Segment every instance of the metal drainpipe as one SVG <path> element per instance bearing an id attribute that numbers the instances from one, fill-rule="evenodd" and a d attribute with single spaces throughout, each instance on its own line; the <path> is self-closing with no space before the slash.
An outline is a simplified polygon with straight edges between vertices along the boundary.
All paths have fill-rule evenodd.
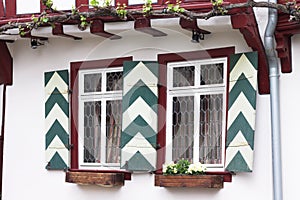
<path id="1" fill-rule="evenodd" d="M 268 23 L 265 32 L 264 40 L 265 44 L 265 49 L 268 61 L 269 67 L 270 89 L 271 118 L 272 144 L 272 164 L 273 186 L 273 200 L 283 200 L 282 189 L 282 176 L 281 153 L 281 143 L 280 120 L 280 115 L 279 92 L 279 73 L 278 60 L 277 55 L 275 51 L 275 45 L 274 34 L 277 22 L 278 15 L 277 14 L 277 10 L 269 8 L 268 13 Z M 277 0 L 270 0 L 268 2 L 277 3 Z"/>

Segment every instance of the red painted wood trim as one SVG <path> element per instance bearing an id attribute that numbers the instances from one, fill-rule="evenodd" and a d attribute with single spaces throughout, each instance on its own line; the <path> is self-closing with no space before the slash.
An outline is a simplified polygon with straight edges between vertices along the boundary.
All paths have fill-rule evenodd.
<path id="1" fill-rule="evenodd" d="M 129 56 L 131 57 L 124 57 L 112 59 L 95 60 L 91 61 L 87 61 L 71 62 L 70 70 L 71 72 L 70 80 L 71 84 L 70 87 L 72 92 L 70 101 L 71 105 L 71 160 L 71 168 L 74 169 L 79 169 L 78 162 L 79 161 L 78 154 L 78 100 L 78 74 L 79 70 L 84 69 L 89 69 L 104 68 L 122 66 L 124 61 L 132 61 L 133 57 Z"/>
<path id="2" fill-rule="evenodd" d="M 186 61 L 204 59 L 223 57 L 227 57 L 229 62 L 229 56 L 235 53 L 235 47 L 228 47 L 222 48 L 205 50 L 186 52 L 176 53 L 160 54 L 158 55 L 159 71 L 159 78 L 158 95 L 159 93 L 158 102 L 159 106 L 158 113 L 158 123 L 159 131 L 157 137 L 157 169 L 156 173 L 162 173 L 162 166 L 165 162 L 166 144 L 166 110 L 167 106 L 166 104 L 167 70 L 167 63 L 172 62 Z M 229 63 L 228 65 L 229 68 Z"/>
<path id="3" fill-rule="evenodd" d="M 9 17 L 16 16 L 16 0 L 5 0 L 6 10 L 6 17 Z"/>
<path id="4" fill-rule="evenodd" d="M 5 15 L 3 3 L 3 1 L 0 1 L 0 17 L 4 17 Z"/>
<path id="5" fill-rule="evenodd" d="M 284 73 L 291 73 L 292 71 L 292 63 L 291 44 L 291 38 L 292 34 L 286 34 L 278 32 L 276 32 L 275 35 L 276 40 L 277 44 L 276 49 L 279 57 L 281 61 L 281 72 Z"/>
<path id="6" fill-rule="evenodd" d="M 9 51 L 5 42 L 4 41 L 0 41 L 0 50 L 1 54 L 0 65 L 1 70 L 0 77 L 0 84 L 11 85 L 12 85 L 13 79 L 13 59 Z"/>
<path id="7" fill-rule="evenodd" d="M 76 8 L 80 9 L 79 10 L 79 12 L 84 12 L 88 11 L 89 7 L 85 5 L 88 5 L 89 4 L 89 0 L 76 0 Z"/>
<path id="8" fill-rule="evenodd" d="M 252 8 L 248 8 L 246 13 L 238 13 L 234 15 L 231 15 L 231 19 L 232 27 L 235 29 L 239 29 L 240 31 L 243 35 L 249 47 L 251 47 L 253 51 L 257 51 L 258 53 L 258 89 L 260 94 L 269 94 L 270 92 L 269 77 L 269 71 L 267 59 L 265 51 L 259 32 L 256 19 L 253 12 Z"/>
<path id="9" fill-rule="evenodd" d="M 279 57 L 281 61 L 281 72 L 284 73 L 288 73 L 292 72 L 292 63 L 291 42 L 291 37 L 295 34 L 299 34 L 300 32 L 300 24 L 297 22 L 289 21 L 289 16 L 281 13 L 279 13 L 277 26 L 276 27 L 275 37 L 276 39 L 277 45 L 276 49 Z"/>

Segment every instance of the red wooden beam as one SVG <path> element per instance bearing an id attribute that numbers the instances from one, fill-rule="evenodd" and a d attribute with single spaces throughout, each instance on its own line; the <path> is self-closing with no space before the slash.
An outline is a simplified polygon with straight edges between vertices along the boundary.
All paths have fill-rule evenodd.
<path id="1" fill-rule="evenodd" d="M 260 36 L 258 28 L 256 19 L 253 12 L 252 8 L 248 8 L 247 12 L 239 13 L 232 15 L 231 14 L 231 19 L 232 27 L 235 29 L 239 29 L 240 31 L 243 35 L 249 47 L 251 47 L 253 51 L 257 51 L 258 53 L 258 89 L 260 94 L 269 94 L 270 92 L 269 77 L 269 72 L 267 59 L 263 44 Z"/>
<path id="2" fill-rule="evenodd" d="M 300 32 L 300 25 L 298 22 L 292 21 L 289 20 L 289 15 L 283 14 L 284 13 L 279 13 L 278 22 L 276 28 L 275 36 L 277 44 L 276 50 L 281 61 L 281 72 L 284 73 L 288 73 L 292 72 L 292 63 L 291 44 L 291 37 L 295 34 L 299 34 Z"/>
<path id="3" fill-rule="evenodd" d="M 90 32 L 93 34 L 104 37 L 109 38 L 112 40 L 117 39 L 121 39 L 121 36 L 110 33 L 105 31 L 104 29 L 104 25 L 103 21 L 99 20 L 93 20 L 93 23 L 91 23 L 90 28 Z"/>
<path id="4" fill-rule="evenodd" d="M 65 37 L 74 39 L 75 40 L 80 40 L 83 38 L 67 34 L 64 33 L 63 29 L 63 25 L 60 23 L 55 23 L 54 27 L 52 29 L 52 33 L 53 35 Z"/>
<path id="5" fill-rule="evenodd" d="M 11 55 L 9 51 L 5 42 L 4 41 L 0 41 L 0 50 L 1 54 L 0 65 L 1 72 L 0 70 L 0 84 L 11 85 L 12 85 L 13 76 L 13 60 Z"/>
<path id="6" fill-rule="evenodd" d="M 158 30 L 151 27 L 151 23 L 150 19 L 145 17 L 140 17 L 142 18 L 136 18 L 134 22 L 134 26 L 135 30 L 151 35 L 154 37 L 158 37 L 167 36 L 167 34 L 163 32 Z"/>
<path id="7" fill-rule="evenodd" d="M 7 17 L 17 16 L 16 15 L 16 0 L 5 0 L 6 16 Z"/>

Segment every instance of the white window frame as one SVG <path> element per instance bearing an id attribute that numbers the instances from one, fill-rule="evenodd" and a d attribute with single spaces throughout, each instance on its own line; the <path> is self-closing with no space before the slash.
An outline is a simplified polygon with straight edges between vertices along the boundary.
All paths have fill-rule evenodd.
<path id="1" fill-rule="evenodd" d="M 105 150 L 106 144 L 106 120 L 102 120 L 106 118 L 106 102 L 110 100 L 122 100 L 122 90 L 110 91 L 106 91 L 106 74 L 112 72 L 122 72 L 124 67 L 115 67 L 113 68 L 104 68 L 83 70 L 79 70 L 79 88 L 78 103 L 79 101 L 78 110 L 78 159 L 79 169 L 90 169 L 105 170 L 109 170 L 120 169 L 120 163 L 105 163 L 106 157 L 106 148 Z M 101 134 L 101 163 L 85 163 L 84 160 L 84 103 L 93 101 L 101 101 L 101 112 L 103 117 L 101 117 L 101 133 L 105 133 L 105 134 Z M 101 92 L 90 92 L 84 93 L 84 75 L 89 74 L 93 74 L 96 73 L 101 73 Z"/>
<path id="2" fill-rule="evenodd" d="M 226 113 L 227 105 L 226 107 L 227 85 L 227 57 L 222 58 L 208 59 L 199 60 L 176 62 L 171 62 L 167 63 L 167 95 L 166 122 L 166 163 L 172 162 L 172 124 L 173 116 L 172 118 L 173 110 L 173 97 L 178 96 L 194 96 L 194 144 L 193 149 L 199 147 L 199 113 L 199 105 L 200 99 L 200 95 L 213 94 L 223 94 L 223 99 L 222 134 L 222 150 L 221 154 L 222 158 L 221 164 L 207 164 L 205 165 L 208 171 L 217 171 L 224 170 L 225 162 L 225 150 L 226 128 Z M 206 64 L 215 64 L 218 63 L 223 63 L 223 84 L 200 85 L 200 66 Z M 173 69 L 177 67 L 184 67 L 187 66 L 195 66 L 195 86 L 173 87 Z M 194 163 L 199 161 L 199 151 L 193 151 L 193 161 Z"/>

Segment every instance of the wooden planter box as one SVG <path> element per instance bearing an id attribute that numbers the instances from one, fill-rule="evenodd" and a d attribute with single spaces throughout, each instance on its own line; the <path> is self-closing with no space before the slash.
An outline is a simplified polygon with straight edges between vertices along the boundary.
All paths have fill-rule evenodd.
<path id="1" fill-rule="evenodd" d="M 224 179 L 224 175 L 208 175 L 204 174 L 206 175 L 155 175 L 155 186 L 166 187 L 191 187 L 210 188 L 223 188 Z"/>
<path id="2" fill-rule="evenodd" d="M 131 174 L 127 173 L 119 172 L 109 172 L 89 171 L 83 171 L 77 170 L 79 171 L 70 171 L 66 172 L 66 182 L 79 184 L 88 185 L 97 185 L 106 187 L 123 186 L 126 179 L 127 180 L 131 180 Z"/>

